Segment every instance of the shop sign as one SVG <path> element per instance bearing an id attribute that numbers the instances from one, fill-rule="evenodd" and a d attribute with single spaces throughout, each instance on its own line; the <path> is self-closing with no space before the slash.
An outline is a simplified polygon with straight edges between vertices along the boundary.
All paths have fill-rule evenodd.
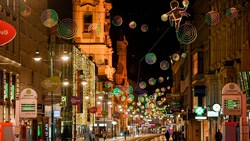
<path id="1" fill-rule="evenodd" d="M 15 27 L 8 23 L 4 21 L 0 20 L 0 46 L 2 46 L 8 43 L 13 40 L 16 35 L 16 31 Z"/>
<path id="2" fill-rule="evenodd" d="M 222 107 L 223 115 L 236 115 L 240 116 L 242 113 L 241 101 L 242 97 L 242 92 L 240 88 L 237 84 L 233 83 L 227 83 L 227 84 L 223 86 L 222 91 Z"/>
<path id="3" fill-rule="evenodd" d="M 95 107 L 90 107 L 89 110 L 90 113 L 96 113 L 97 111 L 97 107 L 93 106 Z"/>
<path id="4" fill-rule="evenodd" d="M 60 84 L 60 78 L 55 76 L 56 77 L 51 77 L 46 79 L 41 82 L 42 87 L 48 91 L 55 91 L 59 88 Z"/>
<path id="5" fill-rule="evenodd" d="M 82 99 L 75 96 L 71 96 L 70 99 L 71 104 L 74 105 L 78 105 L 82 103 Z"/>
<path id="6" fill-rule="evenodd" d="M 207 111 L 207 117 L 219 117 L 219 112 L 213 111 Z"/>
<path id="7" fill-rule="evenodd" d="M 24 98 L 22 99 L 36 99 L 37 98 L 37 94 L 36 91 L 30 88 L 27 88 L 23 90 L 22 91 L 19 97 L 20 99 Z"/>

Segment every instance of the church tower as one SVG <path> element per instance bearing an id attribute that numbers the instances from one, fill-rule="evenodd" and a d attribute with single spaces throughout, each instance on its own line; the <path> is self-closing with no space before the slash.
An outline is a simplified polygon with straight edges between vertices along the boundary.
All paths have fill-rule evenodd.
<path id="1" fill-rule="evenodd" d="M 77 33 L 74 40 L 81 52 L 92 58 L 92 61 L 97 65 L 98 69 L 98 75 L 105 75 L 109 80 L 113 81 L 113 74 L 115 70 L 112 66 L 112 53 L 113 53 L 111 40 L 109 34 L 110 21 L 109 10 L 112 8 L 111 3 L 104 0 L 73 0 L 73 18 L 76 23 L 78 27 Z"/>

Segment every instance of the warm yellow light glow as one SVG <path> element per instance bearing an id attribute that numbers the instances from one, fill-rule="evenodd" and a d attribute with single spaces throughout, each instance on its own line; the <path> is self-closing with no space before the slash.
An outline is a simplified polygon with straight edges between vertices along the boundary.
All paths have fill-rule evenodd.
<path id="1" fill-rule="evenodd" d="M 65 61 L 69 60 L 69 56 L 67 52 L 68 51 L 64 51 L 61 57 L 62 60 Z"/>
<path id="2" fill-rule="evenodd" d="M 65 86 L 68 86 L 69 84 L 69 82 L 66 78 L 63 82 L 64 87 Z"/>
<path id="3" fill-rule="evenodd" d="M 40 61 L 42 58 L 40 55 L 40 53 L 38 49 L 37 50 L 34 57 L 32 58 L 36 61 Z"/>
<path id="4" fill-rule="evenodd" d="M 99 96 L 98 99 L 100 99 L 100 100 L 104 98 L 101 96 Z"/>

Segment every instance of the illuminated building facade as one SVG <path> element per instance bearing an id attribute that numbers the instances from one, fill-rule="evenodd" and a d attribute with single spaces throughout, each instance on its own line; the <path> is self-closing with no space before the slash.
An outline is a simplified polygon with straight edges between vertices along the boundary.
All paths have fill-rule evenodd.
<path id="1" fill-rule="evenodd" d="M 185 121 L 185 126 L 184 130 L 186 134 L 186 138 L 193 141 L 214 140 L 215 133 L 217 129 L 220 129 L 225 136 L 225 122 L 229 121 L 233 121 L 232 116 L 227 117 L 222 115 L 218 117 L 208 117 L 207 112 L 202 115 L 208 118 L 204 120 L 196 120 L 194 110 L 197 106 L 201 106 L 208 111 L 212 111 L 212 106 L 219 103 L 222 107 L 222 87 L 228 83 L 235 83 L 239 85 L 241 89 L 247 91 L 247 97 L 249 97 L 247 82 L 250 68 L 249 67 L 249 55 L 247 55 L 249 51 L 249 4 L 245 1 L 230 1 L 224 2 L 211 0 L 213 1 L 208 1 L 196 2 L 192 8 L 196 12 L 190 15 L 194 15 L 194 16 L 191 22 L 197 29 L 197 38 L 193 43 L 186 45 L 182 45 L 183 50 L 187 53 L 187 56 L 182 63 L 176 63 L 174 67 L 176 74 L 180 79 L 179 85 L 181 94 L 184 100 L 184 108 L 187 118 Z M 218 13 L 210 17 L 214 20 L 209 20 L 208 17 L 211 12 Z"/>

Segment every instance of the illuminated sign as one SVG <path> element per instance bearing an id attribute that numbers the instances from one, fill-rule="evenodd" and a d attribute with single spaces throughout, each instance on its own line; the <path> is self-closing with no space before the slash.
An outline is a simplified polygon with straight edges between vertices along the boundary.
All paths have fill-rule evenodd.
<path id="1" fill-rule="evenodd" d="M 213 111 L 207 111 L 207 117 L 219 117 L 219 112 Z"/>
<path id="2" fill-rule="evenodd" d="M 37 116 L 37 95 L 36 91 L 30 88 L 27 88 L 23 90 L 22 91 L 20 95 L 20 105 L 19 103 L 20 109 L 20 117 L 23 118 L 36 118 Z"/>
<path id="3" fill-rule="evenodd" d="M 241 95 L 232 95 L 227 97 L 225 96 L 222 97 L 223 115 L 241 115 Z"/>
<path id="4" fill-rule="evenodd" d="M 198 106 L 198 107 L 195 108 L 195 113 L 200 116 L 204 113 L 204 108 Z"/>
<path id="5" fill-rule="evenodd" d="M 71 104 L 73 105 L 77 105 L 82 103 L 82 99 L 75 96 L 71 96 L 70 99 Z"/>
<path id="6" fill-rule="evenodd" d="M 8 23 L 4 21 L 0 20 L 0 46 L 2 46 L 8 43 L 13 40 L 16 35 L 16 31 L 15 27 Z"/>
<path id="7" fill-rule="evenodd" d="M 195 119 L 200 120 L 206 120 L 208 118 L 205 116 L 195 116 Z"/>
<path id="8" fill-rule="evenodd" d="M 37 116 L 37 100 L 35 99 L 20 99 L 20 117 L 23 118 L 36 118 Z"/>
<path id="9" fill-rule="evenodd" d="M 242 93 L 239 86 L 237 84 L 233 83 L 228 83 L 223 87 L 222 92 L 222 109 L 223 115 L 241 115 L 241 101 Z"/>
<path id="10" fill-rule="evenodd" d="M 48 91 L 55 91 L 59 88 L 60 84 L 60 78 L 56 76 L 52 77 L 46 79 L 41 82 L 42 87 Z"/>

